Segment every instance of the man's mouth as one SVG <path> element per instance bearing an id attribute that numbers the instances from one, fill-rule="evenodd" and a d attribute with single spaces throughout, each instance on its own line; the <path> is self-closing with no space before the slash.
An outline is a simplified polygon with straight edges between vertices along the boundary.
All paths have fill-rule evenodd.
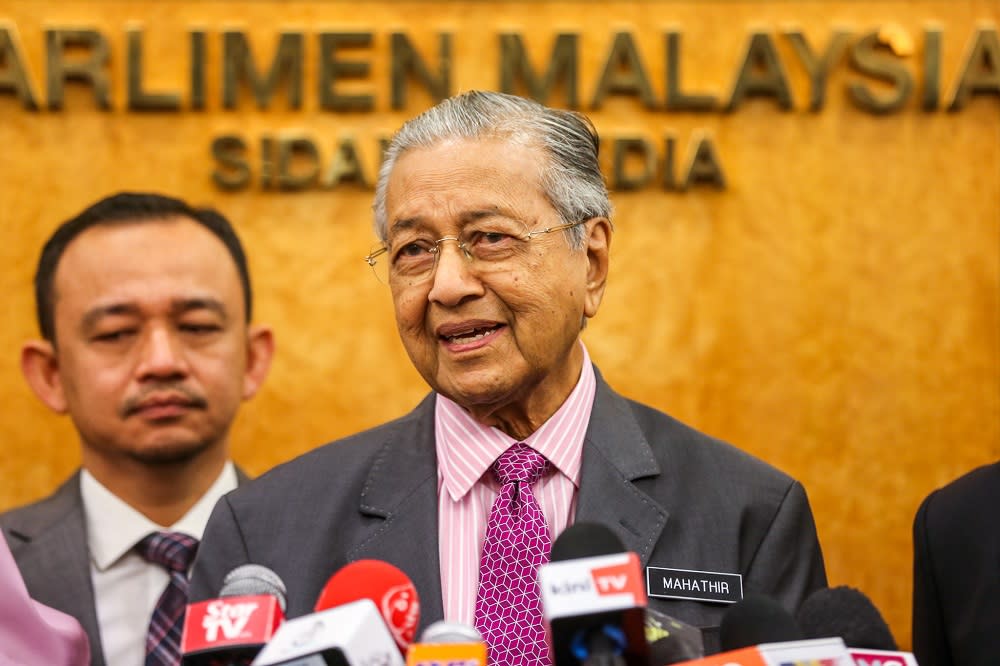
<path id="1" fill-rule="evenodd" d="M 440 334 L 441 339 L 451 344 L 459 345 L 472 343 L 494 334 L 504 326 L 501 324 L 494 324 L 487 326 L 478 326 L 461 329 L 447 331 Z"/>
<path id="2" fill-rule="evenodd" d="M 123 417 L 141 413 L 149 417 L 167 417 L 181 414 L 191 409 L 203 408 L 208 405 L 202 397 L 185 392 L 169 392 L 152 394 L 128 401 L 123 410 Z"/>

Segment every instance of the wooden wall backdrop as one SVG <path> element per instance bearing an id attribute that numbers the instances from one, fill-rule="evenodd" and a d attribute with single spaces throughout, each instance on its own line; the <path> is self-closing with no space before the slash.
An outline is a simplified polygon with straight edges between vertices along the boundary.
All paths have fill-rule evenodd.
<path id="1" fill-rule="evenodd" d="M 352 139 L 367 177 L 373 180 L 380 138 L 435 100 L 418 78 L 409 77 L 405 108 L 391 107 L 391 34 L 404 33 L 434 74 L 440 62 L 438 33 L 452 34 L 450 91 L 499 87 L 499 34 L 518 33 L 540 72 L 559 33 L 579 34 L 579 102 L 608 140 L 636 136 L 650 140 L 663 160 L 665 135 L 675 136 L 679 172 L 696 137 L 709 137 L 727 181 L 724 191 L 702 185 L 679 193 L 656 184 L 612 193 L 616 208 L 611 280 L 602 310 L 584 335 L 592 355 L 613 387 L 760 456 L 802 480 L 812 500 L 831 583 L 860 586 L 884 612 L 902 645 L 910 644 L 911 520 L 921 497 L 969 469 L 1000 458 L 1000 94 L 971 94 L 960 111 L 945 111 L 978 29 L 996 36 L 1000 5 L 994 1 L 727 1 L 577 2 L 165 0 L 0 0 L 0 29 L 8 35 L 0 83 L 0 280 L 6 324 L 0 330 L 1 510 L 50 492 L 79 462 L 78 446 L 69 422 L 49 414 L 23 384 L 17 362 L 20 343 L 36 334 L 30 283 L 40 245 L 56 225 L 99 197 L 121 189 L 158 190 L 216 206 L 234 221 L 249 250 L 259 319 L 275 326 L 279 350 L 266 388 L 242 411 L 232 436 L 235 459 L 256 474 L 325 442 L 393 418 L 411 408 L 426 391 L 397 340 L 389 299 L 361 261 L 371 243 L 369 189 L 350 182 L 289 192 L 261 186 L 261 138 L 306 137 L 317 146 L 324 172 L 336 166 L 336 146 Z M 830 69 L 823 109 L 809 111 L 810 80 L 785 33 L 798 28 L 815 51 L 823 51 L 837 28 L 849 32 L 848 48 L 874 30 L 898 53 L 881 53 L 912 74 L 914 93 L 892 114 L 870 114 L 851 102 L 846 89 L 856 81 L 883 95 L 892 87 L 858 71 L 845 53 Z M 727 99 L 752 31 L 767 33 L 790 83 L 792 109 L 782 110 L 773 96 L 745 98 L 731 113 L 665 111 L 665 31 L 680 32 L 682 89 Z M 281 30 L 304 34 L 303 108 L 290 110 L 285 87 L 261 111 L 244 85 L 234 110 L 222 108 L 222 32 L 243 30 L 261 71 L 271 61 Z M 88 27 L 103 35 L 108 47 L 109 110 L 99 110 L 92 86 L 67 82 L 62 110 L 48 109 L 45 30 Z M 367 63 L 368 72 L 336 83 L 338 93 L 372 95 L 372 111 L 321 110 L 318 88 L 319 32 L 370 32 L 370 44 L 338 51 L 337 59 Z M 616 33 L 630 34 L 658 108 L 648 109 L 635 95 L 610 93 L 598 110 L 590 107 Z M 143 89 L 178 94 L 179 112 L 139 112 L 126 109 L 128 27 L 143 30 Z M 213 182 L 212 141 L 226 134 L 244 139 L 252 180 L 244 190 L 224 191 Z M 205 109 L 191 109 L 189 32 L 205 32 Z M 940 99 L 935 110 L 923 110 L 928 27 L 940 35 Z M 18 59 L 41 110 L 29 112 L 10 85 Z M 983 79 L 997 81 L 997 54 L 987 48 L 980 59 Z M 69 46 L 65 58 L 86 59 L 93 52 Z M 552 104 L 565 103 L 564 85 L 553 92 Z"/>

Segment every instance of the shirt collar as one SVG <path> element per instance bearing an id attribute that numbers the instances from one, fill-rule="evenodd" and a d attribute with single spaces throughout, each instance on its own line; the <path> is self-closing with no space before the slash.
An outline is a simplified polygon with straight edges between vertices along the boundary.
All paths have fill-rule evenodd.
<path id="1" fill-rule="evenodd" d="M 81 471 L 80 486 L 85 513 L 89 549 L 93 563 L 101 571 L 105 570 L 116 562 L 149 533 L 160 531 L 177 531 L 200 540 L 214 505 L 221 496 L 236 488 L 238 483 L 235 469 L 231 461 L 227 461 L 220 474 L 207 491 L 181 519 L 171 526 L 161 526 L 148 519 L 114 494 L 93 477 L 86 469 Z"/>
<path id="2" fill-rule="evenodd" d="M 436 441 L 439 481 L 446 487 L 453 501 L 461 499 L 477 482 L 501 454 L 518 441 L 496 428 L 482 425 L 473 419 L 466 410 L 453 401 L 439 394 L 436 401 L 435 413 Z M 593 405 L 596 388 L 594 369 L 585 345 L 581 342 L 583 357 L 581 374 L 575 387 L 559 409 L 534 432 L 524 442 L 545 457 L 578 488 L 583 444 Z"/>

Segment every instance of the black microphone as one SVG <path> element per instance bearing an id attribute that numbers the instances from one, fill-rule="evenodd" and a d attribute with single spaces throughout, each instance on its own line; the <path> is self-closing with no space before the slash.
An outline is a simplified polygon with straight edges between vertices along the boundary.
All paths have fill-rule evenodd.
<path id="1" fill-rule="evenodd" d="M 822 588 L 812 593 L 802 604 L 796 614 L 797 621 L 807 638 L 841 637 L 849 648 L 860 648 L 893 651 L 898 650 L 897 644 L 887 624 L 879 611 L 868 597 L 858 589 L 847 586 L 840 586 L 831 588 Z"/>
<path id="2" fill-rule="evenodd" d="M 728 609 L 722 618 L 719 631 L 721 651 L 726 652 L 765 643 L 775 643 L 802 640 L 805 636 L 792 615 L 776 601 L 764 595 L 749 592 L 742 600 Z"/>
<path id="3" fill-rule="evenodd" d="M 268 568 L 253 563 L 234 568 L 227 575 L 217 598 L 188 605 L 181 640 L 182 666 L 246 666 L 253 660 L 271 638 L 283 620 L 286 600 L 285 585 L 278 575 Z"/>
<path id="4" fill-rule="evenodd" d="M 649 649 L 645 636 L 645 617 L 646 595 L 638 558 L 634 553 L 625 552 L 623 544 L 611 530 L 599 524 L 582 522 L 570 526 L 553 543 L 550 562 L 538 568 L 539 582 L 554 666 L 649 666 Z"/>

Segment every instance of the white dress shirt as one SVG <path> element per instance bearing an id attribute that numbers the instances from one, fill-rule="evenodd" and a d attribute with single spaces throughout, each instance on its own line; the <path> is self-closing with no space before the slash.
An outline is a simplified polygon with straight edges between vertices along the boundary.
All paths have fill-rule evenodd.
<path id="1" fill-rule="evenodd" d="M 103 650 L 108 666 L 136 666 L 144 663 L 146 636 L 153 609 L 170 579 L 164 567 L 146 562 L 133 548 L 140 540 L 151 532 L 176 530 L 200 540 L 212 510 L 218 499 L 238 485 L 234 465 L 228 461 L 216 481 L 189 511 L 173 525 L 161 526 L 154 523 L 112 493 L 84 469 L 81 473 L 81 493 L 85 511 L 91 574 Z"/>

